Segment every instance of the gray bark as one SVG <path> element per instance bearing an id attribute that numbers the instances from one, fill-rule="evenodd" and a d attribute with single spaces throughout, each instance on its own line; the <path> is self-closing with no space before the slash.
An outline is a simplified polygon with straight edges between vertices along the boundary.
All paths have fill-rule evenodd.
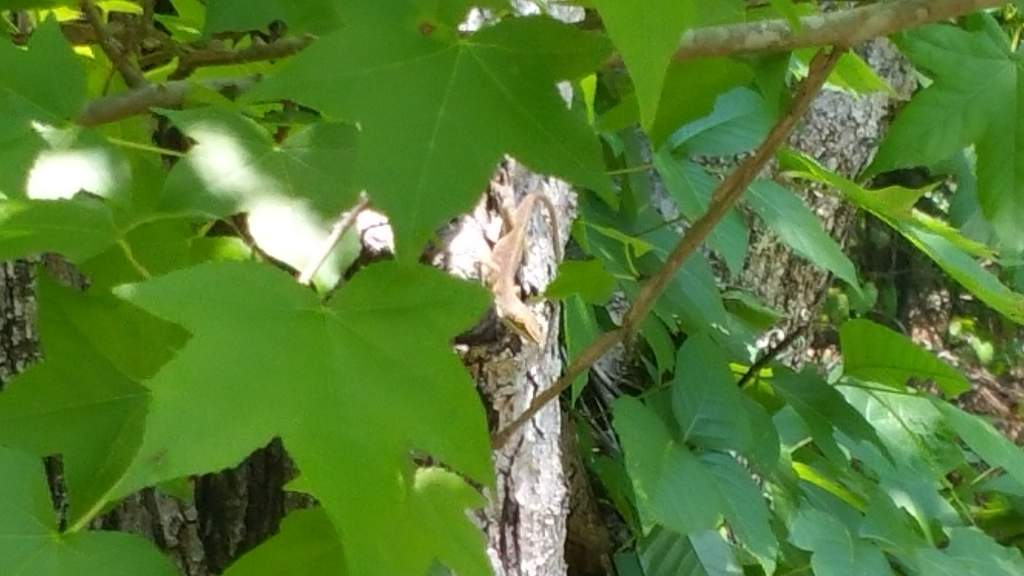
<path id="1" fill-rule="evenodd" d="M 479 522 L 489 538 L 488 552 L 497 576 L 555 576 L 566 573 L 565 555 L 566 524 L 569 502 L 561 449 L 562 420 L 559 406 L 555 403 L 540 413 L 518 437 L 493 454 L 497 482 L 493 491 L 488 490 L 489 506 L 479 514 Z M 499 429 L 519 415 L 540 391 L 554 383 L 562 369 L 559 342 L 558 306 L 542 302 L 531 307 L 546 330 L 547 338 L 541 345 L 526 342 L 493 319 L 459 351 L 477 382 L 489 414 L 491 429 Z M 540 178 L 509 159 L 496 177 L 515 188 L 517 200 L 535 190 L 551 199 L 558 213 L 558 223 L 552 223 L 541 217 L 540 209 L 532 220 L 519 282 L 527 293 L 540 293 L 553 278 L 558 267 L 549 225 L 557 224 L 560 242 L 564 244 L 575 209 L 575 196 L 564 182 Z M 501 218 L 495 210 L 488 210 L 486 198 L 475 211 L 456 222 L 442 237 L 447 248 L 434 260 L 456 275 L 474 279 L 501 229 Z"/>
<path id="2" fill-rule="evenodd" d="M 881 93 L 863 96 L 827 89 L 816 99 L 803 124 L 789 141 L 792 146 L 813 157 L 826 167 L 852 179 L 865 168 L 876 152 L 898 100 Z M 771 340 L 777 342 L 793 331 L 805 327 L 805 332 L 790 349 L 792 360 L 807 359 L 811 355 L 817 327 L 813 322 L 831 279 L 827 273 L 795 254 L 762 226 L 754 225 L 750 251 L 741 284 L 750 288 L 766 303 L 784 313 L 786 318 L 773 333 Z M 827 231 L 843 245 L 849 245 L 856 220 L 856 211 L 834 195 L 822 191 L 821 187 L 796 181 L 787 183 L 819 217 Z M 911 68 L 888 40 L 882 39 L 866 43 L 859 52 L 902 99 L 910 96 L 914 81 Z"/>
<path id="3" fill-rule="evenodd" d="M 33 290 L 34 266 L 31 262 L 21 260 L 0 263 L 0 389 L 14 375 L 22 371 L 39 356 L 38 339 L 35 329 L 35 302 L 32 296 Z"/>

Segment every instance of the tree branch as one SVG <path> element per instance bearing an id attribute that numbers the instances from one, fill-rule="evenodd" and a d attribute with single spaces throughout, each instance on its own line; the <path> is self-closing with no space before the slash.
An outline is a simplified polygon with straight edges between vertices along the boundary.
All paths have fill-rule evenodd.
<path id="1" fill-rule="evenodd" d="M 555 384 L 540 393 L 523 413 L 492 437 L 494 448 L 501 448 L 516 430 L 570 386 L 577 376 L 585 372 L 608 350 L 634 332 L 641 323 L 685 261 L 703 242 L 718 223 L 736 203 L 750 184 L 788 138 L 825 82 L 844 50 L 837 47 L 831 50 L 823 49 L 814 57 L 807 77 L 795 95 L 791 109 L 773 128 L 755 153 L 738 166 L 715 190 L 706 213 L 689 228 L 659 271 L 642 286 L 632 305 L 625 315 L 620 327 L 601 336 L 583 351 Z"/>
<path id="2" fill-rule="evenodd" d="M 873 37 L 890 34 L 920 25 L 958 17 L 979 10 L 1003 5 L 1005 0 L 892 0 L 888 2 L 804 18 L 801 32 L 793 33 L 784 19 L 697 29 L 684 34 L 675 58 L 690 58 L 734 55 L 755 52 L 769 52 L 828 45 L 850 46 Z M 146 112 L 151 107 L 163 106 L 168 107 L 180 104 L 189 84 L 169 82 L 160 88 L 147 87 L 92 102 L 80 116 L 79 123 L 90 126 L 117 121 L 130 116 Z M 205 61 L 201 65 L 215 65 L 257 60 L 256 53 L 276 59 L 299 51 L 311 42 L 307 37 L 284 39 L 267 45 L 234 52 L 209 53 L 196 57 Z M 229 80 L 213 81 L 214 86 L 236 84 L 243 90 L 253 83 L 251 78 L 241 82 Z"/>
<path id="3" fill-rule="evenodd" d="M 192 81 L 182 80 L 169 82 L 159 85 L 147 85 L 138 89 L 93 101 L 86 106 L 75 120 L 80 125 L 90 127 L 118 121 L 136 115 L 148 112 L 151 108 L 171 108 L 179 106 L 183 103 L 190 89 L 198 83 Z M 258 80 L 257 76 L 207 81 L 199 84 L 209 89 L 219 92 L 229 90 L 240 92 L 249 88 Z"/>
<path id="4" fill-rule="evenodd" d="M 798 32 L 794 32 L 786 20 L 771 20 L 693 29 L 684 33 L 674 57 L 678 59 L 729 56 L 741 54 L 784 52 L 802 48 L 830 45 L 852 46 L 875 37 L 885 36 L 907 29 L 954 18 L 984 9 L 1000 7 L 1006 4 L 1006 0 L 893 0 L 891 1 L 801 18 L 802 26 Z"/>
<path id="5" fill-rule="evenodd" d="M 179 67 L 174 73 L 174 78 L 183 78 L 199 67 L 210 66 L 220 66 L 270 60 L 286 57 L 296 53 L 310 45 L 316 37 L 307 34 L 299 37 L 285 37 L 266 44 L 255 44 L 243 49 L 239 50 L 198 49 L 188 52 L 181 57 Z"/>
<path id="6" fill-rule="evenodd" d="M 141 71 L 129 60 L 128 56 L 110 33 L 103 20 L 103 16 L 93 0 L 81 0 L 81 9 L 86 19 L 95 32 L 97 41 L 106 55 L 117 69 L 130 88 L 138 88 L 147 84 L 144 76 Z"/>

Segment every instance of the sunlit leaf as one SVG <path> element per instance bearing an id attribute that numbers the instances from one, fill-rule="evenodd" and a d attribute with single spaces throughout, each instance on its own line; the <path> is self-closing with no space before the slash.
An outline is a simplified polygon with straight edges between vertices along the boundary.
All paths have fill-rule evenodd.
<path id="1" fill-rule="evenodd" d="M 466 509 L 480 504 L 480 495 L 457 476 L 413 471 L 411 451 L 423 450 L 479 482 L 489 482 L 492 474 L 483 412 L 471 381 L 447 344 L 450 338 L 477 320 L 487 302 L 481 290 L 426 267 L 385 263 L 366 268 L 345 285 L 329 305 L 322 305 L 314 293 L 272 267 L 249 263 L 206 264 L 117 290 L 120 295 L 156 315 L 183 325 L 194 335 L 178 355 L 147 383 L 153 395 L 140 453 L 117 493 L 122 495 L 156 482 L 235 465 L 253 450 L 280 436 L 303 475 L 305 484 L 322 505 L 341 535 L 349 573 L 372 575 L 424 573 L 435 557 L 462 574 L 483 574 L 488 571 L 482 537 L 465 516 Z M 223 411 L 234 413 L 232 426 L 223 426 Z M 402 541 L 402 547 L 379 546 L 381 541 Z"/>
<path id="2" fill-rule="evenodd" d="M 441 23 L 396 16 L 405 8 L 390 7 L 387 20 L 355 24 L 324 37 L 290 61 L 282 71 L 257 87 L 250 97 L 257 99 L 287 98 L 318 109 L 332 117 L 356 121 L 362 126 L 357 171 L 372 200 L 391 217 L 400 256 L 413 259 L 436 228 L 454 215 L 467 211 L 480 195 L 503 153 L 511 154 L 536 171 L 556 174 L 578 185 L 607 192 L 611 185 L 604 171 L 598 142 L 582 117 L 569 111 L 555 88 L 556 81 L 581 77 L 601 65 L 610 48 L 602 38 L 544 17 L 509 18 L 463 39 Z"/>

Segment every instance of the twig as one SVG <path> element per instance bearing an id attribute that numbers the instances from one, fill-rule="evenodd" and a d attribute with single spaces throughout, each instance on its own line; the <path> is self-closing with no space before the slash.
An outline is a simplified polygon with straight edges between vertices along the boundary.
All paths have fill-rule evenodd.
<path id="1" fill-rule="evenodd" d="M 353 208 L 340 216 L 332 227 L 329 235 L 313 258 L 301 272 L 298 280 L 299 284 L 308 285 L 334 249 L 341 238 L 355 223 L 359 214 L 369 206 L 369 200 L 364 193 Z"/>
<path id="2" fill-rule="evenodd" d="M 307 34 L 299 37 L 285 37 L 266 44 L 255 44 L 240 50 L 199 49 L 188 52 L 181 57 L 180 62 L 172 77 L 177 79 L 186 77 L 198 67 L 231 65 L 279 59 L 292 55 L 302 50 L 311 44 L 316 37 Z"/>
<path id="3" fill-rule="evenodd" d="M 812 62 L 807 77 L 795 95 L 791 109 L 772 129 L 757 151 L 737 167 L 715 190 L 706 213 L 689 228 L 659 271 L 643 285 L 631 307 L 624 316 L 621 327 L 603 334 L 582 352 L 555 384 L 540 393 L 523 413 L 493 436 L 494 448 L 501 448 L 516 430 L 570 386 L 577 376 L 583 373 L 611 348 L 632 333 L 641 323 L 685 261 L 703 242 L 717 224 L 728 212 L 789 136 L 825 82 L 844 50 L 834 48 L 820 50 Z"/>
<path id="4" fill-rule="evenodd" d="M 76 122 L 83 126 L 95 126 L 116 121 L 146 112 L 153 108 L 170 108 L 180 106 L 193 86 L 199 85 L 218 92 L 228 90 L 243 91 L 254 84 L 259 77 L 234 78 L 215 80 L 199 83 L 184 80 L 164 83 L 160 85 L 150 85 L 124 93 L 92 101 L 77 117 Z"/>
<path id="5" fill-rule="evenodd" d="M 95 31 L 97 40 L 104 52 L 117 69 L 129 87 L 138 88 L 147 84 L 142 72 L 134 65 L 110 33 L 103 21 L 103 16 L 93 0 L 81 0 L 81 9 L 90 25 Z"/>
<path id="6" fill-rule="evenodd" d="M 742 387 L 755 377 L 761 370 L 774 360 L 800 336 L 807 329 L 807 324 L 803 324 L 788 334 L 779 342 L 771 347 L 752 364 L 737 383 L 737 386 Z"/>

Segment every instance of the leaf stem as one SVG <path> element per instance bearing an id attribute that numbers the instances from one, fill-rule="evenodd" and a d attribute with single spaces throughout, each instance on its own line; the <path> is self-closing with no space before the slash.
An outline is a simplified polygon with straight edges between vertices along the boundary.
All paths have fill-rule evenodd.
<path id="1" fill-rule="evenodd" d="M 108 137 L 107 140 L 112 144 L 126 148 L 181 158 L 186 157 L 186 153 L 153 145 L 125 140 L 115 137 Z"/>
<path id="2" fill-rule="evenodd" d="M 851 388 L 862 390 L 869 392 L 877 392 L 896 395 L 914 397 L 921 397 L 920 393 L 913 389 L 905 390 L 901 390 L 894 388 L 890 388 L 878 386 L 871 386 L 860 383 L 856 383 L 849 381 L 836 382 L 835 386 Z"/>
<path id="3" fill-rule="evenodd" d="M 308 285 L 332 252 L 342 237 L 355 223 L 359 214 L 369 206 L 369 198 L 363 193 L 359 200 L 352 209 L 342 214 L 332 227 L 330 233 L 314 256 L 300 274 L 298 282 L 304 285 Z"/>
<path id="4" fill-rule="evenodd" d="M 653 168 L 653 165 L 649 163 L 645 163 L 645 164 L 606 171 L 606 174 L 610 176 L 625 175 L 649 171 Z"/>
<path id="5" fill-rule="evenodd" d="M 799 337 L 803 334 L 807 327 L 807 324 L 803 324 L 788 334 L 779 342 L 764 353 L 750 366 L 737 383 L 738 387 L 742 388 L 759 374 L 761 370 L 773 361 Z"/>
<path id="6" fill-rule="evenodd" d="M 718 187 L 712 196 L 707 212 L 689 228 L 659 271 L 643 285 L 619 328 L 603 334 L 583 351 L 554 385 L 538 394 L 525 411 L 493 436 L 492 443 L 497 448 L 502 447 L 516 430 L 570 386 L 577 376 L 585 372 L 610 349 L 631 334 L 642 322 L 675 275 L 692 253 L 696 251 L 719 222 L 737 202 L 750 184 L 788 138 L 813 101 L 845 50 L 841 47 L 821 49 L 811 63 L 809 74 L 796 93 L 790 111 L 779 120 L 753 155 L 740 164 Z"/>
<path id="7" fill-rule="evenodd" d="M 141 262 L 137 260 L 130 245 L 126 240 L 122 238 L 117 241 L 126 259 L 135 271 L 141 275 L 144 279 L 148 279 L 152 278 L 152 275 Z"/>

